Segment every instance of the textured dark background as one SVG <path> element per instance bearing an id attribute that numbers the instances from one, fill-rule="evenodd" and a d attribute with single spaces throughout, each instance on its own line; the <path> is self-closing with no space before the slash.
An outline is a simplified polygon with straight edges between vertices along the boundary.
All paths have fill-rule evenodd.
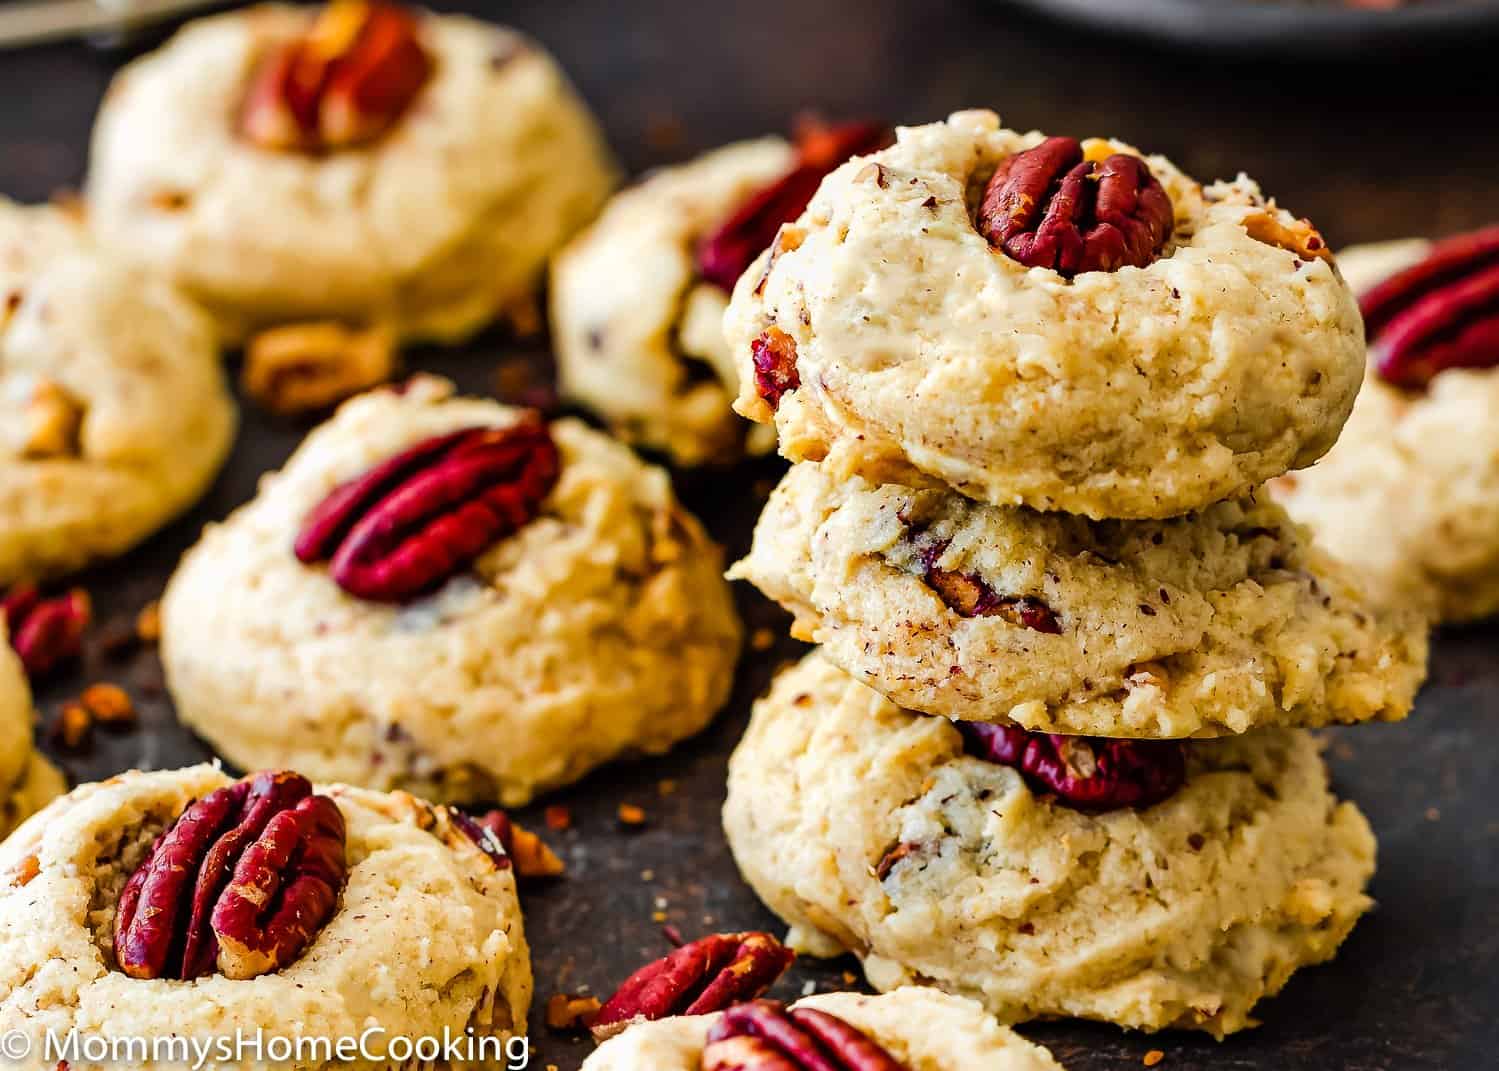
<path id="1" fill-rule="evenodd" d="M 978 4 L 783 0 L 717 6 L 684 0 L 530 2 L 466 6 L 525 29 L 556 51 L 599 113 L 620 156 L 635 171 L 732 139 L 780 129 L 802 108 L 921 122 L 961 107 L 994 106 L 1014 125 L 1082 135 L 1110 132 L 1167 155 L 1204 180 L 1247 169 L 1294 211 L 1312 217 L 1335 244 L 1414 234 L 1441 234 L 1499 218 L 1498 82 L 1488 50 L 1413 52 L 1377 63 L 1341 63 L 1302 48 L 1263 58 L 1156 52 Z M 1499 791 L 1494 734 L 1499 725 L 1499 626 L 1444 631 L 1436 640 L 1431 681 L 1409 723 L 1336 733 L 1331 753 L 1339 789 L 1365 807 L 1380 835 L 1379 910 L 1360 925 L 1334 964 L 1305 972 L 1263 1009 L 1264 1027 L 1221 1044 L 1183 1033 L 1151 1038 L 1070 1022 L 1026 1027 L 1075 1070 L 1137 1067 L 1148 1049 L 1165 1050 L 1164 1068 L 1430 1069 L 1499 1067 Z M 734 703 L 714 727 L 664 760 L 616 766 L 552 798 L 573 808 L 575 830 L 552 838 L 570 865 L 566 879 L 525 895 L 540 1009 L 547 995 L 588 985 L 605 991 L 643 960 L 665 951 L 661 917 L 690 937 L 714 928 L 777 927 L 738 879 L 717 827 L 726 761 L 753 698 L 797 645 L 780 638 L 774 651 L 747 654 Z M 0 193 L 31 200 L 81 181 L 91 114 L 118 57 L 64 44 L 0 56 Z M 250 407 L 232 464 L 201 507 L 136 553 L 86 578 L 108 626 L 154 597 L 200 526 L 251 497 L 258 474 L 282 462 L 305 429 L 272 421 Z M 126 683 L 145 712 L 141 731 L 101 738 L 88 755 L 60 757 L 74 780 L 198 760 L 209 752 L 173 722 L 153 653 L 113 659 L 92 648 L 82 668 L 41 691 L 46 715 L 91 679 Z M 679 488 L 733 553 L 743 549 L 761 500 L 751 489 L 777 475 L 773 460 L 731 472 L 680 474 Z M 492 392 L 502 360 L 544 370 L 546 347 L 489 336 L 461 352 L 416 352 L 408 363 L 455 375 L 469 391 Z M 591 1046 L 548 1034 L 533 1015 L 534 1066 L 574 1070 Z M 809 981 L 836 988 L 853 962 L 798 965 L 781 990 L 791 996 Z M 738 593 L 749 623 L 784 633 L 784 619 L 750 591 Z M 643 805 L 650 818 L 644 831 L 622 833 L 613 816 L 621 801 Z M 520 815 L 540 826 L 539 806 Z"/>

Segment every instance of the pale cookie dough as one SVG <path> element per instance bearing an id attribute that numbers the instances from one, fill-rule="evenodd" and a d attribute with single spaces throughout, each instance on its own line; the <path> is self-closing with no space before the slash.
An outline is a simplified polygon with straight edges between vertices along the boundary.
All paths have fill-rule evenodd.
<path id="1" fill-rule="evenodd" d="M 1261 998 L 1275 994 L 1298 967 L 1328 960 L 1371 902 L 1362 890 L 1374 871 L 1375 840 L 1357 808 L 1332 797 L 1316 740 L 1304 731 L 1264 730 L 1241 737 L 1188 743 L 1187 782 L 1173 797 L 1148 809 L 1086 814 L 1034 793 L 1014 769 L 965 755 L 960 734 L 948 721 L 905 712 L 814 654 L 778 678 L 731 761 L 724 825 L 741 872 L 771 909 L 791 924 L 792 945 L 816 956 L 855 952 L 877 990 L 918 982 L 977 999 L 1005 1023 L 1050 1016 L 1088 1017 L 1144 1030 L 1193 1027 L 1220 1037 L 1252 1025 L 1251 1010 Z M 892 865 L 885 857 L 908 845 Z"/>
<path id="2" fill-rule="evenodd" d="M 1198 514 L 1163 521 L 1115 522 L 978 504 L 952 492 L 834 480 L 821 465 L 794 465 L 761 513 L 750 554 L 728 574 L 748 580 L 796 615 L 795 635 L 824 646 L 825 657 L 906 708 L 962 720 L 1008 722 L 1039 731 L 1115 737 L 1218 736 L 1264 726 L 1301 726 L 1405 718 L 1427 669 L 1427 628 L 1420 614 L 1379 609 L 1363 592 L 1349 569 L 1319 550 L 1277 504 L 1250 498 L 1217 504 Z M 1001 598 L 1029 600 L 966 617 L 941 590 L 944 580 Z M 1020 606 L 1034 606 L 1048 632 L 1025 624 Z"/>
<path id="3" fill-rule="evenodd" d="M 562 394 L 598 413 L 616 434 L 632 443 L 663 451 L 681 465 L 731 459 L 744 450 L 764 454 L 774 447 L 774 430 L 738 419 L 729 407 L 738 385 L 734 361 L 721 326 L 729 295 L 698 275 L 696 251 L 699 241 L 740 207 L 748 197 L 781 177 L 795 163 L 795 151 L 781 138 L 769 137 L 721 148 L 684 165 L 662 169 L 613 198 L 599 219 L 556 257 L 551 270 L 551 321 Z"/>
<path id="4" fill-rule="evenodd" d="M 1389 605 L 1422 610 L 1438 620 L 1452 622 L 1480 619 L 1499 612 L 1499 377 L 1499 369 L 1452 369 L 1439 373 L 1423 391 L 1411 392 L 1386 383 L 1372 368 L 1338 445 L 1314 468 L 1272 482 L 1272 492 L 1296 518 L 1310 526 L 1321 544 L 1360 573 L 1374 594 Z M 1422 240 L 1350 248 L 1337 257 L 1354 289 L 1362 291 L 1421 259 L 1429 245 Z"/>
<path id="5" fill-rule="evenodd" d="M 73 218 L 54 206 L 23 207 L 0 198 L 0 519 L 0 585 L 64 573 L 129 549 L 197 501 L 217 474 L 233 441 L 237 418 L 223 378 L 210 322 L 156 274 L 132 268 L 102 253 Z"/>
<path id="6" fill-rule="evenodd" d="M 308 438 L 282 471 L 265 479 L 257 499 L 208 531 L 181 564 L 162 600 L 162 658 L 179 715 L 230 760 L 246 768 L 289 765 L 313 778 L 406 789 L 443 801 L 497 800 L 514 806 L 620 755 L 661 752 L 705 726 L 728 695 L 742 635 L 717 548 L 675 498 L 666 472 L 640 462 L 629 449 L 571 419 L 551 425 L 562 459 L 561 477 L 534 520 L 492 547 L 432 595 L 402 607 L 363 601 L 336 586 L 324 565 L 302 565 L 293 554 L 293 542 L 307 515 L 336 486 L 425 438 L 470 426 L 512 424 L 522 413 L 488 400 L 453 398 L 451 384 L 423 376 L 401 392 L 382 390 L 354 399 Z"/>
<path id="7" fill-rule="evenodd" d="M 400 338 L 460 341 L 500 315 L 532 307 L 548 255 L 595 214 L 615 180 L 614 166 L 592 117 L 552 58 L 513 31 L 459 16 L 423 15 L 423 41 L 436 62 L 432 77 L 397 125 L 370 145 L 324 155 L 263 151 L 239 137 L 236 126 L 247 81 L 263 55 L 304 31 L 315 12 L 287 6 L 262 6 L 195 21 L 159 50 L 125 68 L 107 93 L 94 133 L 88 191 L 93 222 L 107 242 L 165 270 L 215 314 L 226 340 L 236 342 L 259 327 L 319 319 L 389 326 Z"/>
<path id="8" fill-rule="evenodd" d="M 1100 517 L 1145 518 L 1177 515 L 1238 494 L 1289 469 L 1307 466 L 1333 445 L 1363 374 L 1363 338 L 1357 304 L 1331 263 L 1251 238 L 1244 221 L 1256 216 L 1290 226 L 1293 217 L 1265 203 L 1249 178 L 1202 188 L 1159 155 L 1146 158 L 1175 205 L 1175 233 L 1159 259 L 1145 268 L 1081 274 L 1070 280 L 1048 269 L 1030 269 L 991 247 L 975 226 L 970 211 L 1000 160 L 1043 139 L 1002 129 L 994 112 L 971 110 L 936 124 L 900 129 L 896 146 L 846 164 L 828 177 L 798 224 L 740 278 L 724 324 L 740 371 L 739 413 L 777 426 L 781 452 L 793 460 L 825 460 L 836 475 L 912 483 L 925 474 L 984 501 Z M 800 387 L 783 395 L 776 411 L 756 392 L 752 342 L 774 325 L 795 342 Z"/>
<path id="9" fill-rule="evenodd" d="M 0 841 L 8 836 L 18 824 L 66 789 L 62 774 L 44 758 L 35 752 L 33 745 L 33 725 L 35 718 L 30 690 L 19 660 L 11 650 L 4 621 L 0 618 Z"/>
<path id="10" fill-rule="evenodd" d="M 820 994 L 798 1001 L 793 1007 L 816 1009 L 834 1015 L 870 1036 L 911 1071 L 1061 1071 L 1061 1066 L 1045 1048 L 1029 1042 L 996 1022 L 977 1003 L 929 988 L 908 986 L 877 997 L 853 993 Z M 719 1019 L 718 1015 L 677 1017 L 637 1024 L 601 1046 L 584 1063 L 581 1071 L 698 1071 L 707 1033 Z"/>
<path id="11" fill-rule="evenodd" d="M 380 1028 L 370 1041 L 379 1052 L 390 1038 L 473 1034 L 500 1039 L 524 1032 L 533 983 L 512 868 L 500 869 L 437 808 L 402 793 L 384 794 L 338 785 L 318 788 L 336 801 L 346 822 L 349 876 L 336 912 L 296 961 L 249 981 L 216 974 L 190 981 L 134 979 L 117 969 L 112 951 L 115 910 L 120 891 L 154 839 L 188 804 L 231 781 L 215 767 L 203 765 L 170 772 L 126 774 L 78 789 L 46 808 L 0 847 L 0 1029 L 31 1040 L 31 1053 L 17 1067 L 44 1068 L 42 1041 L 48 1031 L 128 1039 L 181 1037 L 232 1042 L 236 1033 L 337 1040 Z M 286 1062 L 244 1060 L 218 1066 L 309 1068 L 335 1065 L 306 1053 Z M 337 1067 L 394 1067 L 394 1061 L 356 1060 Z M 74 1071 L 113 1066 L 71 1060 Z M 166 1061 L 136 1060 L 132 1067 L 167 1066 Z M 505 1060 L 492 1058 L 476 1066 L 505 1067 Z"/>

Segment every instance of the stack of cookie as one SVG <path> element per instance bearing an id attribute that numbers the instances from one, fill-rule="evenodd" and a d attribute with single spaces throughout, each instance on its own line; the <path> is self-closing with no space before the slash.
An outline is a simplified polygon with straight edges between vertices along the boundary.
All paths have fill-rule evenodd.
<path id="1" fill-rule="evenodd" d="M 1360 385 L 1365 348 L 1357 306 L 1315 229 L 1276 207 L 1245 177 L 1203 188 L 1167 161 L 1120 144 L 1010 132 L 988 111 L 901 132 L 894 147 L 843 165 L 738 283 L 725 322 L 743 378 L 738 410 L 777 429 L 781 452 L 796 463 L 768 503 L 749 556 L 733 569 L 796 614 L 795 634 L 822 646 L 772 686 L 733 760 L 724 823 L 741 870 L 809 954 L 857 953 L 878 990 L 919 982 L 977 999 L 1003 1021 L 1078 1015 L 1142 1029 L 1197 1027 L 1220 1037 L 1248 1026 L 1255 1002 L 1279 990 L 1298 966 L 1328 959 L 1367 907 L 1376 844 L 1362 814 L 1333 796 L 1312 726 L 1404 718 L 1425 671 L 1422 619 L 1375 607 L 1354 577 L 1259 491 L 1263 482 L 1317 460 L 1335 441 Z"/>

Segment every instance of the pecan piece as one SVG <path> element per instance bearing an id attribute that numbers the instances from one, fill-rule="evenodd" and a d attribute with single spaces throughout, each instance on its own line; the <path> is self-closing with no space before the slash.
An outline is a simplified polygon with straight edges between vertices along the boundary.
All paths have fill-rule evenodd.
<path id="1" fill-rule="evenodd" d="M 496 809 L 476 818 L 456 810 L 451 811 L 456 825 L 487 854 L 498 869 L 508 869 L 513 864 L 520 878 L 543 878 L 560 876 L 565 870 L 565 864 L 537 835 L 514 823 L 504 811 Z"/>
<path id="2" fill-rule="evenodd" d="M 796 162 L 788 173 L 750 197 L 737 211 L 700 242 L 697 252 L 698 270 L 704 279 L 730 292 L 740 276 L 775 237 L 782 224 L 792 222 L 800 216 L 814 196 L 823 178 L 850 157 L 874 152 L 891 142 L 889 129 L 881 124 L 861 122 L 830 126 L 811 121 L 796 133 Z"/>
<path id="3" fill-rule="evenodd" d="M 601 1041 L 639 1020 L 656 1020 L 675 1015 L 709 1014 L 760 996 L 790 967 L 796 956 L 767 932 L 714 934 L 685 945 L 633 973 L 605 1003 L 591 1025 L 595 1038 Z"/>
<path id="4" fill-rule="evenodd" d="M 1331 260 L 1331 253 L 1320 233 L 1308 219 L 1299 219 L 1289 225 L 1282 223 L 1278 213 L 1266 208 L 1251 214 L 1244 219 L 1243 224 L 1250 237 L 1267 244 L 1274 245 L 1293 253 L 1305 260 L 1319 259 Z"/>
<path id="5" fill-rule="evenodd" d="M 379 327 L 355 331 L 333 321 L 290 325 L 263 331 L 251 339 L 246 347 L 241 380 L 245 393 L 273 414 L 289 416 L 327 409 L 354 394 L 388 381 L 395 369 L 395 340 L 389 329 Z"/>
<path id="6" fill-rule="evenodd" d="M 1091 271 L 1114 271 L 1127 266 L 1143 268 L 1154 261 L 1169 239 L 1174 226 L 1174 212 L 1168 195 L 1142 158 L 1117 152 L 1099 161 L 1087 160 L 1081 142 L 1069 137 L 1049 137 L 1039 145 L 1004 159 L 987 185 L 977 218 L 978 231 L 993 245 L 1024 266 L 1049 268 L 1067 277 Z"/>
<path id="7" fill-rule="evenodd" d="M 1059 635 L 1062 631 L 1059 620 L 1044 600 L 1034 596 L 1000 595 L 977 573 L 945 569 L 936 564 L 951 543 L 947 540 L 929 540 L 921 546 L 918 561 L 926 581 L 950 609 L 964 617 L 1000 617 L 1011 624 L 1046 634 Z"/>
<path id="8" fill-rule="evenodd" d="M 38 378 L 21 413 L 19 441 L 20 457 L 33 460 L 76 457 L 82 452 L 80 438 L 85 407 L 62 386 L 48 379 Z"/>
<path id="9" fill-rule="evenodd" d="M 1360 304 L 1377 372 L 1387 381 L 1404 387 L 1421 388 L 1435 375 L 1449 368 L 1489 368 L 1499 366 L 1499 229 L 1498 225 L 1435 243 L 1422 261 L 1380 283 L 1361 296 Z"/>
<path id="10" fill-rule="evenodd" d="M 245 98 L 240 123 L 242 136 L 263 149 L 312 152 L 342 149 L 374 140 L 395 124 L 410 106 L 433 72 L 433 61 L 421 43 L 419 18 L 396 4 L 358 0 L 333 0 L 303 37 L 274 51 L 257 68 Z"/>
<path id="11" fill-rule="evenodd" d="M 699 1071 L 910 1071 L 870 1036 L 838 1017 L 813 1008 L 790 1008 L 772 1000 L 757 1000 L 730 1008 L 709 1031 Z"/>
<path id="12" fill-rule="evenodd" d="M 5 621 L 12 646 L 19 657 L 28 678 L 35 680 L 42 678 L 63 661 L 77 656 L 81 650 L 83 637 L 92 619 L 91 599 L 82 588 L 74 588 L 59 596 L 46 597 L 33 585 L 22 583 L 0 597 L 0 615 Z"/>
<path id="13" fill-rule="evenodd" d="M 504 428 L 475 427 L 428 439 L 339 486 L 309 514 L 293 548 L 299 560 L 308 564 L 330 559 L 330 575 L 339 586 L 354 596 L 380 602 L 403 602 L 437 587 L 490 546 L 529 523 L 554 485 L 560 469 L 559 454 L 547 428 L 536 420 L 526 420 Z"/>
<path id="14" fill-rule="evenodd" d="M 192 979 L 217 971 L 230 978 L 250 978 L 277 970 L 298 958 L 332 915 L 347 877 L 344 819 L 336 804 L 327 796 L 313 794 L 311 784 L 297 773 L 265 772 L 217 790 L 189 806 L 151 846 L 144 861 L 127 881 L 117 904 L 114 952 L 120 969 L 134 978 Z"/>
<path id="15" fill-rule="evenodd" d="M 1146 808 L 1167 799 L 1179 789 L 1186 778 L 1184 745 L 1175 740 L 1134 740 L 1075 737 L 1030 732 L 1020 727 L 957 721 L 968 754 L 1019 770 L 1032 785 L 1055 794 L 1061 803 L 1079 810 L 1100 811 L 1129 807 Z"/>
<path id="16" fill-rule="evenodd" d="M 751 354 L 754 367 L 757 392 L 770 406 L 772 410 L 777 409 L 784 394 L 799 389 L 800 381 L 795 340 L 778 327 L 771 326 L 751 343 Z"/>

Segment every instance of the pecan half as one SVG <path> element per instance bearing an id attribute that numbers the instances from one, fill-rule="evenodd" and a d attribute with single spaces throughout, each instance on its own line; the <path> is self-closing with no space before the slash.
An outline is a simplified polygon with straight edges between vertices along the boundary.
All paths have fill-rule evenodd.
<path id="1" fill-rule="evenodd" d="M 1185 754 L 1182 743 L 1172 740 L 1133 740 L 1074 737 L 1030 732 L 1020 727 L 957 721 L 968 754 L 1019 770 L 1033 785 L 1056 795 L 1061 803 L 1080 810 L 1098 811 L 1130 807 L 1147 807 L 1168 799 L 1185 781 Z"/>
<path id="2" fill-rule="evenodd" d="M 852 156 L 868 154 L 891 144 L 890 129 L 878 123 L 856 123 L 828 126 L 815 122 L 806 123 L 796 135 L 796 162 L 788 173 L 750 197 L 737 211 L 700 242 L 697 252 L 698 270 L 703 278 L 729 292 L 754 259 L 771 244 L 782 224 L 792 222 L 804 212 L 824 177 Z"/>
<path id="3" fill-rule="evenodd" d="M 751 343 L 751 354 L 754 367 L 757 392 L 773 409 L 777 409 L 784 394 L 799 389 L 800 381 L 795 340 L 780 328 L 771 326 Z"/>
<path id="4" fill-rule="evenodd" d="M 632 974 L 606 1002 L 591 1025 L 595 1037 L 602 1041 L 637 1020 L 655 1020 L 675 1015 L 709 1014 L 760 996 L 790 967 L 796 955 L 765 932 L 717 933 L 687 944 Z"/>
<path id="5" fill-rule="evenodd" d="M 126 883 L 117 905 L 114 950 L 119 968 L 131 977 L 189 979 L 217 972 L 241 980 L 274 971 L 296 960 L 331 917 L 347 878 L 344 819 L 330 797 L 312 794 L 312 785 L 297 773 L 263 772 L 217 790 L 191 805 L 152 845 L 144 861 Z"/>
<path id="6" fill-rule="evenodd" d="M 0 596 L 0 614 L 5 620 L 11 643 L 29 679 L 38 680 L 64 661 L 77 656 L 81 650 L 83 637 L 92 619 L 91 599 L 82 588 L 74 588 L 59 596 L 45 597 L 34 585 L 21 584 Z"/>
<path id="7" fill-rule="evenodd" d="M 1091 271 L 1114 271 L 1126 266 L 1145 267 L 1154 261 L 1169 239 L 1174 225 L 1174 212 L 1168 195 L 1142 158 L 1115 153 L 1100 161 L 1087 160 L 1081 142 L 1069 137 L 1049 137 L 1039 145 L 1005 159 L 987 184 L 977 219 L 978 229 L 992 245 L 1025 266 L 1050 268 L 1067 277 Z"/>
<path id="8" fill-rule="evenodd" d="M 359 392 L 388 381 L 395 369 L 395 339 L 389 329 L 380 327 L 357 331 L 331 321 L 290 325 L 266 330 L 253 337 L 246 346 L 241 382 L 246 394 L 274 414 L 288 416 L 324 410 Z"/>
<path id="9" fill-rule="evenodd" d="M 1435 243 L 1422 261 L 1380 283 L 1361 296 L 1360 304 L 1377 372 L 1388 382 L 1418 389 L 1435 375 L 1449 368 L 1489 368 L 1499 366 L 1499 229 L 1498 225 Z"/>
<path id="10" fill-rule="evenodd" d="M 396 4 L 358 0 L 332 0 L 303 37 L 272 52 L 256 69 L 245 98 L 240 123 L 242 136 L 263 149 L 313 152 L 342 149 L 374 140 L 395 124 L 410 106 L 433 72 L 433 61 L 421 43 L 419 17 Z"/>
<path id="11" fill-rule="evenodd" d="M 330 559 L 331 578 L 350 594 L 373 601 L 402 602 L 434 589 L 493 544 L 531 521 L 556 482 L 560 467 L 559 453 L 546 426 L 533 419 L 502 428 L 475 427 L 428 439 L 336 488 L 307 518 L 294 546 L 298 559 L 308 564 Z"/>
<path id="12" fill-rule="evenodd" d="M 884 1047 L 845 1020 L 815 1008 L 788 1008 L 776 1001 L 758 1000 L 730 1008 L 709 1031 L 701 1058 L 700 1071 L 909 1071 L 906 1065 L 892 1056 Z"/>
<path id="13" fill-rule="evenodd" d="M 1061 635 L 1062 629 L 1059 620 L 1044 600 L 1033 596 L 1000 595 L 977 573 L 945 569 L 936 564 L 951 543 L 947 540 L 929 540 L 921 545 L 917 559 L 926 581 L 950 609 L 964 617 L 1000 617 L 1011 624 L 1046 634 Z"/>

